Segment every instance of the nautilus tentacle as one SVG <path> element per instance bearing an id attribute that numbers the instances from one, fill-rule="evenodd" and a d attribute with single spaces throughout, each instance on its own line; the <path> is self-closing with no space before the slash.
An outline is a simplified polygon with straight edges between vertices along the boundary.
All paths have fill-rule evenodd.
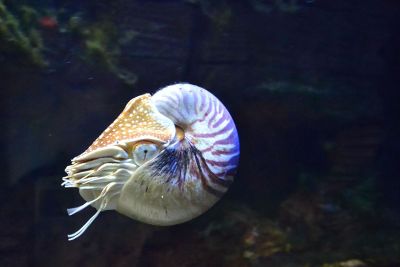
<path id="1" fill-rule="evenodd" d="M 239 141 L 234 123 L 229 113 L 220 101 L 205 89 L 189 84 L 175 84 L 162 89 L 152 96 L 146 94 L 132 99 L 118 117 L 95 141 L 84 153 L 72 160 L 72 164 L 66 168 L 67 175 L 62 184 L 66 187 L 78 187 L 81 195 L 86 201 L 82 206 L 68 210 L 70 216 L 90 205 L 96 208 L 97 212 L 80 230 L 69 236 L 70 241 L 81 235 L 102 210 L 115 210 L 129 217 L 154 225 L 171 225 L 187 221 L 201 214 L 211 207 L 227 190 L 232 181 L 238 164 L 239 154 Z"/>

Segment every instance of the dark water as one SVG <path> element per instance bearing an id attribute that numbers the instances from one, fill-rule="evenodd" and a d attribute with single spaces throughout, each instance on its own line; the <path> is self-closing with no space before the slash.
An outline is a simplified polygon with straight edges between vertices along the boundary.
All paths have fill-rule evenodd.
<path id="1" fill-rule="evenodd" d="M 294 266 L 353 266 L 400 266 L 399 98 L 400 70 L 399 3 L 393 0 L 331 1 L 242 0 L 135 1 L 0 1 L 0 71 L 1 167 L 0 266 Z M 228 193 L 210 211 L 187 223 L 171 227 L 157 227 L 140 223 L 114 212 L 104 212 L 80 239 L 68 243 L 66 236 L 80 227 L 95 211 L 91 208 L 72 217 L 67 216 L 66 209 L 83 203 L 76 190 L 60 187 L 65 168 L 73 157 L 84 151 L 121 111 L 131 98 L 177 82 L 189 82 L 206 88 L 225 104 L 235 121 L 241 141 L 241 157 L 238 173 Z"/>

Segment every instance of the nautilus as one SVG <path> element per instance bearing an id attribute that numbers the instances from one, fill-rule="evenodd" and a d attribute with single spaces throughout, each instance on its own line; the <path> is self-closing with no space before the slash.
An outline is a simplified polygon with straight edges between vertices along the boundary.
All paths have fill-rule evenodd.
<path id="1" fill-rule="evenodd" d="M 67 176 L 63 177 L 63 186 L 77 188 L 81 196 L 85 201 L 84 205 L 66 210 L 70 216 L 89 206 L 94 207 L 97 211 L 79 230 L 67 236 L 70 241 L 82 235 L 101 212 L 107 210 L 114 210 L 135 220 L 154 225 L 166 226 L 182 223 L 192 219 L 203 213 L 219 200 L 233 181 L 238 164 L 240 152 L 238 134 L 233 119 L 222 103 L 213 94 L 202 88 L 188 83 L 179 83 L 162 88 L 153 95 L 145 94 L 136 97 L 129 101 L 122 112 L 83 153 L 72 159 L 72 163 L 66 169 Z"/>

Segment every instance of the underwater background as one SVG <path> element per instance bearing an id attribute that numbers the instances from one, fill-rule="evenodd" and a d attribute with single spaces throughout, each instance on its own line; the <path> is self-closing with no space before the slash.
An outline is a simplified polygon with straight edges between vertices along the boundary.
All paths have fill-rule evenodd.
<path id="1" fill-rule="evenodd" d="M 0 203 L 0 266 L 180 266 L 385 267 L 400 266 L 400 130 L 399 123 L 400 45 L 400 2 L 395 0 L 334 0 L 179 0 L 173 1 L 35 0 L 0 0 L 0 145 L 1 186 Z M 93 214 L 93 207 L 70 218 L 65 210 L 83 202 L 77 191 L 60 187 L 65 168 L 73 157 L 84 151 L 121 111 L 131 98 L 144 93 L 153 93 L 162 87 L 178 82 L 189 82 L 206 88 L 221 100 L 234 118 L 241 142 L 241 155 L 238 173 L 227 194 L 209 211 L 190 222 L 170 227 L 151 226 L 130 219 L 116 212 L 104 212 L 79 239 L 68 243 L 67 236 Z"/>

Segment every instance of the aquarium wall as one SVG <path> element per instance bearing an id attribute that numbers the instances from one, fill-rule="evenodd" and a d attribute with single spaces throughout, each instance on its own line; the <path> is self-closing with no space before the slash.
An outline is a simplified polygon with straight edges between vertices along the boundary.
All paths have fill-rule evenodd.
<path id="1" fill-rule="evenodd" d="M 0 0 L 0 117 L 2 128 L 0 132 L 2 181 L 0 208 L 0 266 L 317 266 L 387 267 L 400 265 L 400 210 L 398 96 L 400 56 L 399 18 L 400 4 L 395 1 L 250 0 L 102 1 L 19 1 Z M 70 243 L 66 236 L 80 227 L 94 212 L 93 207 L 70 218 L 65 209 L 83 204 L 78 190 L 61 188 L 64 170 L 72 158 L 83 152 L 120 113 L 131 98 L 146 93 L 154 94 L 162 87 L 179 82 L 188 82 L 207 89 L 225 104 L 236 124 L 241 150 L 238 171 L 228 192 L 213 208 L 191 222 L 169 227 L 154 226 L 138 222 L 113 211 L 103 212 L 83 236 Z"/>

